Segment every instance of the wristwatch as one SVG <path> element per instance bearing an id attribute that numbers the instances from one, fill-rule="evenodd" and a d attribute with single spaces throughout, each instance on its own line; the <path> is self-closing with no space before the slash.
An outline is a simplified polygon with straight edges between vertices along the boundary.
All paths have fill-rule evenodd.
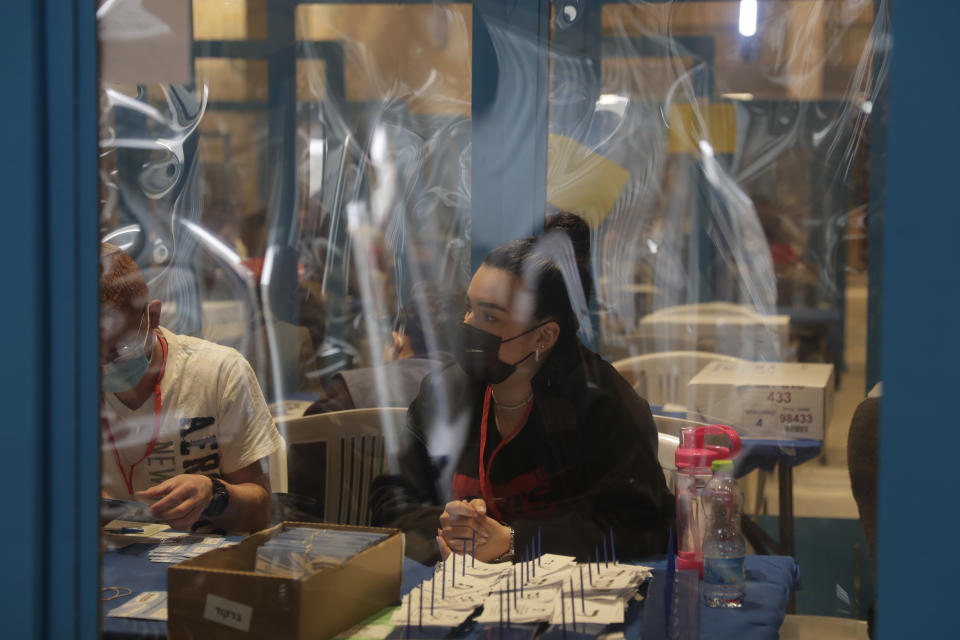
<path id="1" fill-rule="evenodd" d="M 212 483 L 212 498 L 209 504 L 201 514 L 205 517 L 217 517 L 223 514 L 229 503 L 230 496 L 225 484 L 217 476 L 208 476 Z"/>

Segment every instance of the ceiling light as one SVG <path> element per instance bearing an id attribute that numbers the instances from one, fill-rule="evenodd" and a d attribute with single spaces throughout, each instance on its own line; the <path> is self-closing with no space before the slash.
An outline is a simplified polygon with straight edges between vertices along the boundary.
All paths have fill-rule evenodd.
<path id="1" fill-rule="evenodd" d="M 739 32 L 744 36 L 749 37 L 755 35 L 757 31 L 757 15 L 758 9 L 757 4 L 757 0 L 741 0 L 739 11 Z"/>

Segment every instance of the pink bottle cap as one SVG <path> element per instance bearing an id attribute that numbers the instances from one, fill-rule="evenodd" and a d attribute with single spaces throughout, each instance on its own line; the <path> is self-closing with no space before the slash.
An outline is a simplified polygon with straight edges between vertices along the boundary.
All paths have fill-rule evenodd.
<path id="1" fill-rule="evenodd" d="M 708 425 L 695 427 L 686 427 L 682 429 L 680 444 L 675 455 L 675 461 L 678 469 L 689 468 L 701 468 L 709 470 L 714 460 L 733 459 L 740 453 L 742 446 L 741 439 L 734 429 L 725 425 Z M 730 447 L 705 444 L 704 439 L 707 434 L 725 435 L 730 440 Z"/>

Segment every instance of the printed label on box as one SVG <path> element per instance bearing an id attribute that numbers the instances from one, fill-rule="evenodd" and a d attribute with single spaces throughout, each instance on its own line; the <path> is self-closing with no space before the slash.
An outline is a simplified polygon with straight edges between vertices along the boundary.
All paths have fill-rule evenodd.
<path id="1" fill-rule="evenodd" d="M 208 594 L 205 605 L 204 618 L 244 632 L 249 631 L 252 614 L 252 607 L 223 598 L 213 594 Z"/>
<path id="2" fill-rule="evenodd" d="M 742 410 L 741 423 L 744 433 L 761 436 L 778 436 L 782 435 L 801 438 L 815 436 L 822 437 L 823 429 L 822 418 L 821 395 L 819 391 L 801 387 L 781 387 L 775 388 L 747 387 L 741 389 L 739 404 Z"/>

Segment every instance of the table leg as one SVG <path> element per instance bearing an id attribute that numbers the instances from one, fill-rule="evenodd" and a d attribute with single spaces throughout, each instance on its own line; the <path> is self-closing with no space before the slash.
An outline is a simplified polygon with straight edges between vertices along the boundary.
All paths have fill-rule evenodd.
<path id="1" fill-rule="evenodd" d="M 741 524 L 744 535 L 746 539 L 753 546 L 755 555 L 783 555 L 779 550 L 779 543 L 770 535 L 765 531 L 747 514 L 743 514 L 741 518 Z"/>
<path id="2" fill-rule="evenodd" d="M 785 555 L 794 556 L 795 551 L 794 536 L 793 491 L 792 468 L 779 461 L 778 465 L 779 479 L 779 523 L 780 529 L 779 534 L 780 552 Z"/>
<path id="3" fill-rule="evenodd" d="M 753 513 L 754 518 L 766 514 L 765 495 L 765 488 L 767 471 L 763 469 L 758 469 L 757 489 Z"/>
<path id="4" fill-rule="evenodd" d="M 792 467 L 784 464 L 781 460 L 778 464 L 779 484 L 779 522 L 780 530 L 779 539 L 781 553 L 795 558 L 795 540 Z M 791 593 L 787 611 L 792 614 L 796 612 L 795 594 Z"/>

